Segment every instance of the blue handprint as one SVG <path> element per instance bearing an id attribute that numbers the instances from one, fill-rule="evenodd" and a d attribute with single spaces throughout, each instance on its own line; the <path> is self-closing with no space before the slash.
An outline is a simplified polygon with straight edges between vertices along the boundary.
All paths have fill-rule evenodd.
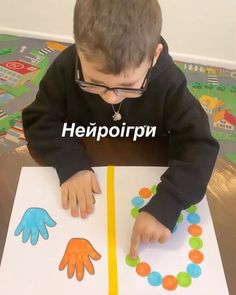
<path id="1" fill-rule="evenodd" d="M 32 245 L 36 245 L 38 241 L 39 237 L 39 233 L 45 239 L 49 239 L 48 229 L 47 231 L 46 225 L 50 227 L 55 227 L 56 223 L 49 215 L 47 211 L 41 208 L 31 208 L 27 209 L 15 231 L 14 235 L 17 236 L 23 231 L 22 240 L 25 244 L 27 242 L 31 234 L 31 238 L 30 241 Z"/>

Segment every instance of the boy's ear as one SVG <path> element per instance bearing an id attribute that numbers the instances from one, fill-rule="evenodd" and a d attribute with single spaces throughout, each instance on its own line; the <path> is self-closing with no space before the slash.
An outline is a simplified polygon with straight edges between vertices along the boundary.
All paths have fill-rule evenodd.
<path id="1" fill-rule="evenodd" d="M 162 52 L 163 48 L 163 45 L 160 43 L 159 43 L 156 49 L 154 57 L 153 64 L 152 66 L 154 66 L 156 63 L 159 57 L 161 52 Z"/>

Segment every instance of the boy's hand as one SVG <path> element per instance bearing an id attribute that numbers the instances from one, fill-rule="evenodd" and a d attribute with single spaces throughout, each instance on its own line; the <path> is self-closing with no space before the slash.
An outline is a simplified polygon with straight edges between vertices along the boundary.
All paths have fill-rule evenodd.
<path id="1" fill-rule="evenodd" d="M 138 255 L 138 251 L 140 242 L 141 241 L 145 243 L 157 243 L 155 242 L 163 243 L 168 240 L 171 235 L 171 231 L 150 214 L 146 212 L 140 212 L 137 217 L 133 229 L 131 240 L 130 252 L 130 256 L 132 259 L 136 259 Z"/>
<path id="2" fill-rule="evenodd" d="M 81 218 L 86 218 L 88 214 L 92 213 L 95 201 L 93 193 L 101 193 L 101 190 L 95 175 L 92 171 L 88 170 L 80 171 L 71 177 L 61 185 L 61 192 L 62 208 L 66 209 L 70 208 L 71 211 L 71 215 L 75 217 L 79 215 L 79 210 Z"/>

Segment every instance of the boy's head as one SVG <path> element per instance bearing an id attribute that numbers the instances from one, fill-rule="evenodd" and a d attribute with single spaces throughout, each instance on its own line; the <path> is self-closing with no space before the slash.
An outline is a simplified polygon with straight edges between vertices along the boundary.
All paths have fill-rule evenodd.
<path id="1" fill-rule="evenodd" d="M 158 44 L 160 40 L 160 36 L 162 23 L 161 11 L 157 0 L 77 0 L 74 12 L 74 36 L 77 49 L 82 52 L 88 61 L 95 62 L 101 66 L 100 70 L 107 74 L 118 74 L 128 69 L 134 69 L 141 65 L 146 59 L 150 62 L 154 55 Z"/>
<path id="2" fill-rule="evenodd" d="M 136 88 L 141 87 L 141 79 L 150 65 L 152 61 L 154 65 L 163 47 L 159 44 L 162 24 L 161 10 L 157 0 L 77 0 L 74 11 L 74 35 L 77 51 L 78 52 L 83 70 L 84 78 L 89 82 L 89 76 L 101 78 L 96 79 L 111 87 L 119 86 L 124 81 L 128 79 L 131 83 L 137 81 L 137 83 L 132 87 Z M 119 102 L 119 100 L 111 102 L 114 103 Z M 85 78 L 88 73 L 88 79 Z M 137 80 L 140 76 L 140 81 Z"/>

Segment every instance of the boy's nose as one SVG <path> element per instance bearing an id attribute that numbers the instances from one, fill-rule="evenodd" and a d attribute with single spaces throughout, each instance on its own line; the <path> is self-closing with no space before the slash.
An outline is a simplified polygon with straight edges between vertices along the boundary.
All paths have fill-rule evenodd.
<path id="1" fill-rule="evenodd" d="M 104 101 L 110 104 L 115 104 L 120 102 L 121 100 L 122 99 L 113 92 L 114 91 L 109 90 L 107 91 L 103 94 L 101 96 Z"/>

